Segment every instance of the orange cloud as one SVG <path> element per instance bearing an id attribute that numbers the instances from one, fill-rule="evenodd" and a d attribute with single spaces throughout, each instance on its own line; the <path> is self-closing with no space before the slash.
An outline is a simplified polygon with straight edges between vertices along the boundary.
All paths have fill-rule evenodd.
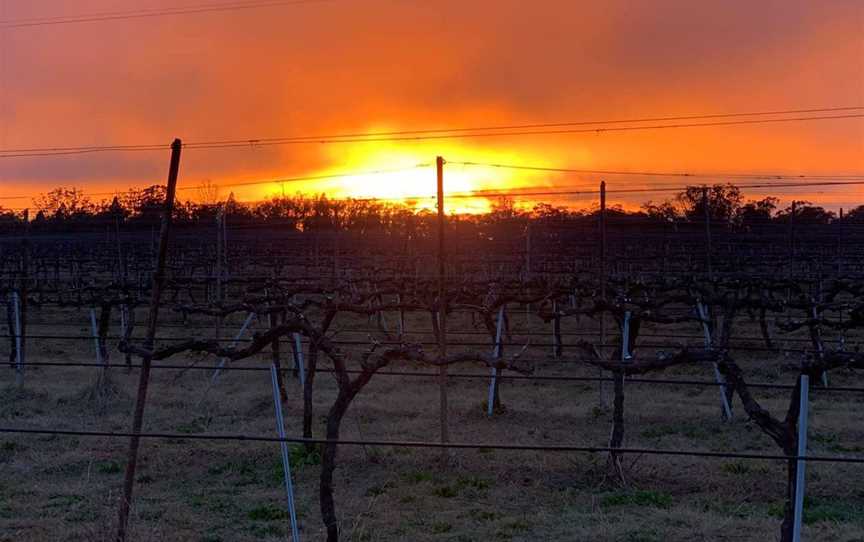
<path id="1" fill-rule="evenodd" d="M 4 31 L 3 147 L 171 142 L 174 136 L 190 141 L 655 116 L 860 104 L 864 91 L 864 52 L 860 35 L 864 8 L 859 2 L 735 1 L 713 4 L 669 0 L 647 3 L 550 0 L 527 9 L 524 1 L 486 2 L 359 0 L 309 6 Z M 686 129 L 645 132 L 272 147 L 186 151 L 181 168 L 181 184 L 194 185 L 208 179 L 218 184 L 369 169 L 391 169 L 431 161 L 439 154 L 451 160 L 490 161 L 573 168 L 707 172 L 864 173 L 864 123 L 859 119 L 764 126 Z M 61 185 L 80 185 L 93 192 L 163 181 L 168 153 L 123 153 L 58 158 L 0 159 L 0 195 L 33 194 Z M 334 195 L 393 197 L 431 193 L 435 176 L 419 169 L 411 173 L 292 184 L 287 190 L 326 191 Z M 549 175 L 447 167 L 448 188 L 459 190 L 528 186 L 597 186 L 600 175 Z M 51 15 L 122 8 L 115 2 L 62 0 Z M 846 188 L 812 192 L 814 200 L 849 206 L 860 199 L 861 191 Z M 679 184 L 673 179 L 609 177 L 610 188 Z M 45 15 L 38 3 L 9 5 L 8 18 Z M 255 199 L 282 189 L 281 185 L 236 188 L 240 198 Z M 620 198 L 629 205 L 646 197 Z M 161 0 L 147 7 L 169 6 Z"/>

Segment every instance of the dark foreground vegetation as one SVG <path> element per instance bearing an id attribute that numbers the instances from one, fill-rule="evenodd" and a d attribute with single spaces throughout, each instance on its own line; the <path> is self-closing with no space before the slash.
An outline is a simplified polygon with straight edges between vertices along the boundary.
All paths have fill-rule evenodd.
<path id="1" fill-rule="evenodd" d="M 505 200 L 490 215 L 454 217 L 442 231 L 447 241 L 441 253 L 432 216 L 374 202 L 331 202 L 323 198 L 283 198 L 262 204 L 180 205 L 176 236 L 154 235 L 145 218 L 164 207 L 157 190 L 148 204 L 68 215 L 68 201 L 0 238 L 0 295 L 7 305 L 2 326 L 9 363 L 1 404 L 0 487 L 0 540 L 44 540 L 47 523 L 66 540 L 112 540 L 119 501 L 125 538 L 135 540 L 282 540 L 290 533 L 275 444 L 238 439 L 236 435 L 272 437 L 273 400 L 285 408 L 301 530 L 305 539 L 350 540 L 694 540 L 793 540 L 803 377 L 810 379 L 812 440 L 808 452 L 827 461 L 808 465 L 805 533 L 812 539 L 856 542 L 864 537 L 861 410 L 862 330 L 864 326 L 864 240 L 855 224 L 859 209 L 842 218 L 802 202 L 778 211 L 773 200 L 746 203 L 732 186 L 684 191 L 675 201 L 631 214 L 616 210 L 575 212 L 542 205 L 524 213 Z M 142 431 L 163 434 L 142 440 L 140 462 L 124 448 L 133 401 L 142 408 Z M 144 415 L 140 382 L 152 383 L 152 388 Z M 458 450 L 425 449 L 449 441 L 467 445 Z M 123 500 L 123 471 L 135 497 Z M 184 212 L 205 209 L 212 213 L 194 221 Z M 280 208 L 269 219 L 259 214 L 266 204 Z M 264 377 L 274 367 L 274 391 Z"/>
<path id="2" fill-rule="evenodd" d="M 181 228 L 213 224 L 221 215 L 231 226 L 274 225 L 300 231 L 345 231 L 390 233 L 433 229 L 436 214 L 426 210 L 416 211 L 412 201 L 402 204 L 364 199 L 333 200 L 324 195 L 277 196 L 257 203 L 236 202 L 232 194 L 221 200 L 213 192 L 175 203 L 174 226 Z M 799 225 L 864 224 L 864 204 L 839 214 L 805 201 L 791 201 L 783 207 L 779 199 L 771 197 L 755 200 L 746 200 L 740 189 L 730 184 L 708 187 L 691 186 L 670 200 L 644 203 L 639 210 L 626 210 L 613 204 L 606 211 L 610 219 L 641 220 L 654 226 L 672 228 L 709 219 L 716 228 L 743 230 L 792 222 Z M 128 230 L 159 227 L 166 188 L 160 184 L 135 190 L 95 202 L 80 188 L 57 188 L 34 199 L 29 215 L 31 232 L 103 231 L 107 228 L 121 227 Z M 540 202 L 526 209 L 508 196 L 491 201 L 491 211 L 485 214 L 452 216 L 451 220 L 467 225 L 486 226 L 504 222 L 531 220 L 568 225 L 582 225 L 596 221 L 600 207 L 573 209 Z M 24 230 L 24 212 L 5 209 L 0 205 L 0 232 L 15 232 Z"/>

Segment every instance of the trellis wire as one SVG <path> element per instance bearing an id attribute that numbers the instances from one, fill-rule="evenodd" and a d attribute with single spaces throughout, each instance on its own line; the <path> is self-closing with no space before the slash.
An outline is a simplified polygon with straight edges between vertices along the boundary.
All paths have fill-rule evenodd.
<path id="1" fill-rule="evenodd" d="M 615 378 L 607 377 L 591 377 L 552 375 L 536 375 L 500 374 L 497 378 L 511 380 L 524 380 L 574 382 L 613 382 Z M 722 386 L 715 381 L 701 380 L 667 379 L 653 379 L 634 377 L 627 377 L 627 383 L 634 383 L 664 385 Z M 78 362 L 26 362 L 24 366 L 61 368 L 88 367 L 101 367 L 101 364 Z M 152 364 L 150 369 L 179 370 L 200 370 L 207 371 L 214 370 L 217 366 L 207 365 Z M 374 374 L 381 376 L 399 376 L 423 378 L 438 377 L 437 373 L 404 371 L 378 371 Z M 787 390 L 795 389 L 795 385 L 787 384 L 757 383 L 747 383 L 748 387 L 753 388 Z M 822 387 L 812 390 L 822 392 L 864 393 L 864 388 L 850 387 Z M 268 367 L 254 367 L 224 366 L 221 371 L 254 372 L 270 371 Z M 476 373 L 448 373 L 448 377 L 468 379 L 486 379 L 490 377 L 486 374 Z M 323 368 L 316 368 L 317 373 L 334 373 L 335 369 Z M 141 364 L 132 364 L 123 366 L 131 369 L 140 368 Z M 359 374 L 363 371 L 348 369 L 345 374 Z"/>
<path id="2" fill-rule="evenodd" d="M 115 438 L 129 438 L 135 436 L 142 438 L 188 440 L 258 442 L 280 442 L 300 444 L 363 446 L 387 446 L 405 448 L 436 448 L 517 451 L 560 452 L 587 453 L 593 454 L 614 452 L 620 454 L 669 456 L 778 461 L 801 461 L 825 463 L 864 464 L 864 457 L 855 457 L 831 456 L 762 454 L 704 451 L 692 451 L 644 448 L 614 448 L 601 446 L 550 445 L 484 443 L 417 441 L 400 441 L 365 439 L 341 439 L 335 440 L 295 437 L 271 437 L 255 435 L 235 434 L 192 435 L 184 433 L 167 433 L 155 432 L 143 433 L 14 428 L 0 428 L 0 433 Z"/>

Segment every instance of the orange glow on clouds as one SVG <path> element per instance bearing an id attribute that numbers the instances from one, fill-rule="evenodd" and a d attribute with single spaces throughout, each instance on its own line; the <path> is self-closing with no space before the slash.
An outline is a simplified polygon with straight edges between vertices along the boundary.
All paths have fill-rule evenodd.
<path id="1" fill-rule="evenodd" d="M 446 202 L 445 208 L 448 213 L 468 213 L 487 212 L 492 204 L 486 197 L 466 198 L 461 196 L 479 191 L 545 187 L 555 188 L 548 174 L 502 169 L 494 169 L 447 163 L 447 159 L 488 163 L 530 163 L 544 167 L 555 167 L 563 164 L 550 162 L 547 157 L 526 155 L 525 150 L 474 146 L 466 142 L 441 140 L 429 142 L 375 141 L 326 146 L 323 159 L 329 165 L 315 171 L 309 175 L 341 175 L 346 172 L 358 171 L 366 173 L 333 179 L 295 183 L 274 183 L 246 194 L 246 198 L 263 198 L 298 192 L 325 193 L 332 198 L 374 199 L 407 203 L 418 209 L 435 209 L 437 185 L 435 162 L 438 153 L 445 158 L 444 175 L 445 194 L 459 194 L 460 198 L 453 198 Z M 367 133 L 386 131 L 390 128 L 376 127 Z"/>
<path id="2" fill-rule="evenodd" d="M 499 0 L 491 10 L 488 2 L 363 0 L 316 5 L 119 22 L 37 27 L 0 32 L 4 63 L 0 63 L 0 149 L 170 142 L 176 136 L 188 142 L 457 127 L 543 123 L 864 105 L 864 69 L 861 34 L 864 6 L 861 2 L 757 2 L 738 0 L 716 3 L 665 0 L 656 2 L 548 0 L 527 10 L 525 0 Z M 397 199 L 426 196 L 417 206 L 434 207 L 435 168 L 316 181 L 229 186 L 259 180 L 405 168 L 444 156 L 446 193 L 526 187 L 594 190 L 602 179 L 614 190 L 686 184 L 682 179 L 541 173 L 461 166 L 456 161 L 504 163 L 585 169 L 802 174 L 864 173 L 864 120 L 849 119 L 777 125 L 499 138 L 296 145 L 183 151 L 180 186 L 193 187 L 209 180 L 241 201 L 257 201 L 274 194 L 323 193 L 333 197 Z M 76 186 L 91 194 L 164 183 L 168 152 L 99 154 L 0 161 L 0 198 L 3 207 L 30 207 L 30 198 L 59 186 Z M 9 2 L 6 15 L 10 19 L 140 7 L 131 0 L 55 0 L 48 12 L 44 2 Z M 856 186 L 788 191 L 774 195 L 846 207 L 864 203 L 864 192 Z M 483 211 L 491 204 L 485 199 L 451 199 L 450 212 Z M 669 194 L 611 196 L 609 203 L 634 208 L 647 199 L 664 200 Z M 597 198 L 584 195 L 550 202 L 588 208 Z M 191 5 L 195 0 L 146 0 L 149 8 Z M 195 189 L 180 191 L 182 198 L 197 198 Z M 767 191 L 745 191 L 745 197 L 762 197 Z M 697 182 L 727 182 L 720 177 Z"/>

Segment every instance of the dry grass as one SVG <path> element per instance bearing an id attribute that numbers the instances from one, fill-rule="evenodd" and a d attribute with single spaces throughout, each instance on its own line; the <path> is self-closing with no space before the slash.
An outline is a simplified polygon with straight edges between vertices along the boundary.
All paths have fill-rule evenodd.
<path id="1" fill-rule="evenodd" d="M 478 450 L 454 452 L 453 465 L 441 468 L 436 450 L 343 446 L 336 475 L 337 508 L 346 540 L 417 540 L 740 541 L 776 540 L 785 474 L 783 463 L 651 456 L 628 458 L 628 488 L 617 487 L 604 479 L 604 457 L 575 454 Z M 134 541 L 276 541 L 290 538 L 277 444 L 170 440 L 144 440 L 132 521 Z M 111 540 L 127 445 L 126 439 L 0 435 L 0 542 Z M 453 441 L 604 445 L 610 428 L 610 414 L 598 407 L 597 386 L 570 382 L 507 381 L 501 387 L 506 411 L 489 420 L 484 413 L 488 380 L 452 380 L 450 388 Z M 226 372 L 201 406 L 196 406 L 208 382 L 209 372 L 155 371 L 144 428 L 146 432 L 276 434 L 268 372 Z M 716 388 L 627 385 L 626 414 L 627 446 L 778 453 L 768 438 L 739 415 L 732 424 L 722 423 Z M 31 368 L 23 391 L 13 390 L 13 371 L 0 372 L 0 422 L 2 426 L 127 431 L 137 376 L 118 367 L 111 371 L 118 393 L 102 406 L 84 397 L 96 378 L 96 368 Z M 343 424 L 342 438 L 433 440 L 437 439 L 437 388 L 434 379 L 377 376 L 356 400 Z M 805 540 L 864 542 L 864 469 L 861 465 L 813 464 L 808 467 L 808 513 Z M 812 452 L 864 455 L 861 395 L 814 393 L 811 436 Z M 307 541 L 323 538 L 317 498 L 318 466 L 298 449 L 293 452 L 299 518 Z M 92 361 L 92 341 L 31 341 L 30 360 Z M 291 378 L 285 413 L 289 434 L 299 434 L 301 409 L 299 384 Z M 780 369 L 783 359 L 768 362 L 752 359 L 743 363 L 752 379 L 791 378 Z M 335 393 L 331 375 L 320 374 L 316 383 L 316 407 L 319 423 Z M 33 320 L 82 322 L 74 333 L 88 334 L 86 312 L 34 313 Z M 541 374 L 595 374 L 572 365 L 565 368 L 542 358 L 549 348 L 536 349 Z M 764 404 L 777 413 L 785 411 L 786 392 L 757 392 Z M 833 375 L 832 384 L 863 385 L 851 375 Z M 677 374 L 709 379 L 710 372 L 692 368 Z M 456 322 L 453 329 L 468 329 L 470 322 Z M 567 322 L 564 332 L 578 329 L 576 322 Z M 408 322 L 416 330 L 427 319 Z M 458 372 L 486 370 L 467 366 Z M 243 363 L 263 365 L 263 358 Z M 31 333 L 50 330 L 33 327 Z"/>

